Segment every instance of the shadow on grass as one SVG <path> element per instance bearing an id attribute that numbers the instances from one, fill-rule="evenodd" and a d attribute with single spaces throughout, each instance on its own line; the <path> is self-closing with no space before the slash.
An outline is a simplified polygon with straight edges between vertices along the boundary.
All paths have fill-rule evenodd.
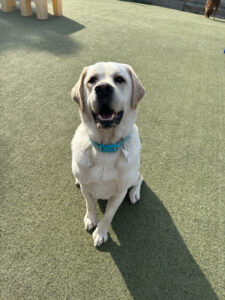
<path id="1" fill-rule="evenodd" d="M 12 48 L 21 48 L 42 50 L 51 52 L 55 54 L 68 54 L 73 53 L 80 48 L 79 44 L 72 39 L 69 35 L 85 28 L 84 26 L 66 17 L 56 17 L 49 14 L 49 19 L 45 20 L 38 20 L 35 15 L 28 17 L 24 17 L 20 15 L 20 9 L 15 9 L 12 13 L 8 13 L 0 11 L 0 26 L 1 30 L 0 39 L 0 51 L 4 51 Z"/>
<path id="2" fill-rule="evenodd" d="M 225 23 L 225 20 L 224 19 L 220 19 L 216 18 L 214 21 L 216 22 Z"/>
<path id="3" fill-rule="evenodd" d="M 180 300 L 189 299 L 218 299 L 210 284 L 195 261 L 184 242 L 168 212 L 160 200 L 147 185 L 143 182 L 140 202 L 133 206 L 129 202 L 125 200 L 118 211 L 112 223 L 112 227 L 118 238 L 120 245 L 118 246 L 110 237 L 107 243 L 98 249 L 101 251 L 110 253 L 121 273 L 134 300 L 165 299 L 175 299 Z M 105 201 L 99 201 L 101 210 L 105 211 Z"/>

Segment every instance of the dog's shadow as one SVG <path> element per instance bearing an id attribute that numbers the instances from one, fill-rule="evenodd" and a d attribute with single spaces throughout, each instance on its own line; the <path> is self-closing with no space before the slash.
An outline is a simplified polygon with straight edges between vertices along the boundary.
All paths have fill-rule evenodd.
<path id="1" fill-rule="evenodd" d="M 123 203 L 119 209 L 112 223 L 112 228 L 118 238 L 120 245 L 116 245 L 110 237 L 107 243 L 99 248 L 99 251 L 110 253 L 120 271 L 133 298 L 137 300 L 162 299 L 189 299 L 218 299 L 210 284 L 195 261 L 184 242 L 168 212 L 160 200 L 145 183 L 142 184 L 141 201 L 135 205 L 131 205 L 127 199 Z M 99 204 L 102 211 L 104 211 L 106 202 L 99 200 Z"/>

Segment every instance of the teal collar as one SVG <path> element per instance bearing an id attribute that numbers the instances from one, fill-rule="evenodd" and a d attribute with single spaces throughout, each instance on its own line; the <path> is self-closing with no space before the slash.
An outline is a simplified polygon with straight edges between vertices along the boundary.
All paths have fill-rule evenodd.
<path id="1" fill-rule="evenodd" d="M 113 153 L 118 151 L 130 137 L 130 135 L 128 135 L 119 142 L 115 144 L 99 144 L 95 142 L 90 138 L 89 139 L 91 143 L 98 151 L 102 152 Z"/>

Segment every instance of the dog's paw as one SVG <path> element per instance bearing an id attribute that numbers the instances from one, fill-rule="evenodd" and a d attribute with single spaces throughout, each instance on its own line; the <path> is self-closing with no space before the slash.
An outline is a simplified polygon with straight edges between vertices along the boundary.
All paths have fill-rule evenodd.
<path id="1" fill-rule="evenodd" d="M 98 247 L 104 243 L 106 243 L 106 242 L 108 239 L 108 234 L 107 230 L 106 232 L 101 232 L 98 227 L 97 227 L 93 233 L 92 235 L 94 242 L 94 246 L 97 247 Z"/>
<path id="2" fill-rule="evenodd" d="M 140 188 L 135 186 L 131 188 L 128 194 L 130 200 L 132 204 L 135 204 L 139 199 L 140 201 Z"/>
<path id="3" fill-rule="evenodd" d="M 97 226 L 97 220 L 94 218 L 90 218 L 89 216 L 85 215 L 84 220 L 85 228 L 88 232 L 89 231 Z"/>

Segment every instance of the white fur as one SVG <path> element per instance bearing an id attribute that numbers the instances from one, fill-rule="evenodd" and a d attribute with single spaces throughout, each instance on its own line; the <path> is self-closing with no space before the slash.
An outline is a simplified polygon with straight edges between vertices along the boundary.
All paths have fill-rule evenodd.
<path id="1" fill-rule="evenodd" d="M 140 153 L 141 145 L 137 126 L 134 124 L 137 116 L 137 109 L 131 106 L 132 97 L 136 88 L 135 92 L 140 99 L 134 99 L 137 103 L 144 96 L 144 89 L 133 70 L 130 66 L 122 64 L 112 63 L 98 63 L 85 69 L 85 77 L 76 84 L 72 91 L 72 95 L 78 92 L 78 88 L 82 89 L 84 99 L 78 99 L 79 105 L 85 107 L 85 110 L 80 109 L 81 123 L 77 129 L 71 143 L 72 151 L 72 171 L 76 179 L 80 184 L 82 192 L 85 198 L 87 210 L 84 219 L 85 229 L 90 230 L 95 227 L 97 227 L 93 233 L 94 245 L 99 246 L 108 240 L 108 228 L 114 215 L 124 198 L 129 188 L 129 196 L 132 204 L 140 199 L 140 188 L 143 179 L 139 172 L 140 162 Z M 99 74 L 100 81 L 109 83 L 114 86 L 115 94 L 113 99 L 114 111 L 124 110 L 124 114 L 120 124 L 116 128 L 106 129 L 98 128 L 95 123 L 91 114 L 91 109 L 95 106 L 96 97 L 93 89 L 88 86 L 88 80 L 92 74 Z M 126 150 L 129 154 L 129 160 L 126 158 L 121 149 L 114 153 L 106 153 L 100 152 L 93 147 L 89 139 L 90 138 L 99 143 L 112 144 L 117 142 L 129 134 L 130 136 L 129 140 L 125 143 Z M 96 199 L 104 199 L 108 200 L 106 211 L 101 221 L 98 224 L 96 212 Z M 114 72 L 121 73 L 126 80 L 126 84 L 122 87 L 116 85 L 113 81 Z M 138 94 L 138 88 L 142 90 Z"/>

